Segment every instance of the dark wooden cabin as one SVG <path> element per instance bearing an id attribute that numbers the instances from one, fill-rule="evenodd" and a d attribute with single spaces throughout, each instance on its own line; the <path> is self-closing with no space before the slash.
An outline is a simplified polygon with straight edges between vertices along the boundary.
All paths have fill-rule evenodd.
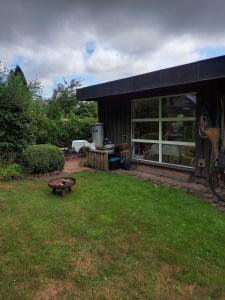
<path id="1" fill-rule="evenodd" d="M 131 77 L 77 89 L 77 98 L 81 101 L 98 101 L 99 113 L 99 121 L 104 123 L 105 137 L 110 137 L 113 143 L 117 144 L 124 143 L 129 143 L 131 151 L 131 160 L 136 162 L 192 171 L 198 177 L 207 178 L 209 173 L 209 161 L 211 145 L 208 139 L 199 137 L 199 119 L 202 112 L 207 112 L 214 127 L 220 116 L 221 100 L 225 94 L 225 56 L 213 58 Z"/>

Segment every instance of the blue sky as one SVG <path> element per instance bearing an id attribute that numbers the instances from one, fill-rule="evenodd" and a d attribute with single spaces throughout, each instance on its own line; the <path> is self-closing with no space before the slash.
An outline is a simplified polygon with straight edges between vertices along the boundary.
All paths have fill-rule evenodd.
<path id="1" fill-rule="evenodd" d="M 205 58 L 211 58 L 213 57 L 225 55 L 225 47 L 217 48 L 206 48 L 208 47 L 204 48 L 198 49 L 197 50 L 202 58 L 204 59 Z"/>

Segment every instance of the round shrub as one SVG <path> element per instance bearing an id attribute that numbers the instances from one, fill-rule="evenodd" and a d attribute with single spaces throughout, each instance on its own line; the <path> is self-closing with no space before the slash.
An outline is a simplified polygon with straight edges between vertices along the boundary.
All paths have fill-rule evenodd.
<path id="1" fill-rule="evenodd" d="M 32 145 L 27 147 L 23 154 L 25 167 L 27 167 L 30 172 L 33 173 L 46 173 L 54 171 L 59 171 L 63 170 L 64 164 L 64 158 L 63 151 L 59 148 L 55 146 L 47 144 L 39 145 Z"/>

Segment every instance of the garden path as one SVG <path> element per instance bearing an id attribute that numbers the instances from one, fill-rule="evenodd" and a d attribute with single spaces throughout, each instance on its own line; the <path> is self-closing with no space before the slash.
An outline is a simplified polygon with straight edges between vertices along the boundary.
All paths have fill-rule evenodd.
<path id="1" fill-rule="evenodd" d="M 83 158 L 80 158 L 76 156 L 72 157 L 71 157 L 65 160 L 64 172 L 67 173 L 71 173 L 85 171 L 92 171 L 93 173 L 93 169 L 83 166 Z"/>

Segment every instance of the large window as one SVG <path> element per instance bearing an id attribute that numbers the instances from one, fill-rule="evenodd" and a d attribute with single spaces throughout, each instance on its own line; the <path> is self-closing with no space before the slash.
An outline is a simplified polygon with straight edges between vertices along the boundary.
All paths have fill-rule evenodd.
<path id="1" fill-rule="evenodd" d="M 136 100 L 132 100 L 132 136 L 133 158 L 141 160 L 156 162 L 164 164 L 181 165 L 181 166 L 194 167 L 195 149 L 195 124 L 196 94 L 186 94 L 184 95 L 179 95 L 164 97 Z"/>

